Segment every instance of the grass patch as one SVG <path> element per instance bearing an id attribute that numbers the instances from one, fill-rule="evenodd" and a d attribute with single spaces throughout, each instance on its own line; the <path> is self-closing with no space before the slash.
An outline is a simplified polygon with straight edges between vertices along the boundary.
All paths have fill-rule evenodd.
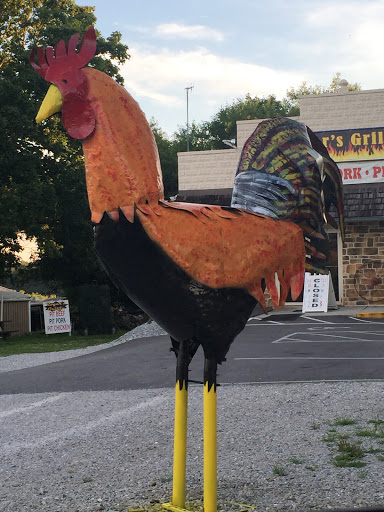
<path id="1" fill-rule="evenodd" d="M 360 437 L 368 437 L 380 439 L 384 439 L 384 431 L 382 427 L 375 426 L 373 429 L 365 428 L 367 429 L 359 429 L 356 431 L 356 435 Z"/>
<path id="2" fill-rule="evenodd" d="M 83 348 L 105 343 L 116 340 L 126 332 L 124 331 L 118 331 L 114 334 L 96 335 L 85 336 L 74 333 L 70 336 L 66 333 L 45 335 L 45 333 L 35 332 L 17 336 L 19 335 L 12 336 L 6 340 L 0 340 L 0 357 L 19 354 L 52 352 Z"/>
<path id="3" fill-rule="evenodd" d="M 358 459 L 353 459 L 351 458 L 347 455 L 343 454 L 339 454 L 334 457 L 332 461 L 335 466 L 338 467 L 354 467 L 358 468 L 363 467 L 367 465 L 367 463 L 362 461 Z"/>
<path id="4" fill-rule="evenodd" d="M 348 418 L 338 418 L 330 425 L 335 426 L 346 426 L 353 425 L 357 424 L 357 420 L 352 419 Z"/>
<path id="5" fill-rule="evenodd" d="M 338 453 L 334 456 L 332 460 L 333 464 L 337 467 L 362 467 L 367 464 L 361 460 L 365 455 L 365 451 L 361 447 L 360 443 L 351 443 L 346 441 L 342 439 L 337 444 L 337 449 Z"/>
<path id="6" fill-rule="evenodd" d="M 168 483 L 173 481 L 173 477 L 171 476 L 166 476 L 168 477 L 163 477 L 159 479 L 161 483 Z"/>
<path id="7" fill-rule="evenodd" d="M 295 464 L 302 464 L 303 462 L 304 461 L 296 457 L 291 457 L 288 459 L 290 463 Z"/>
<path id="8" fill-rule="evenodd" d="M 383 449 L 381 448 L 376 448 L 371 445 L 366 451 L 366 453 L 376 454 L 377 453 L 383 453 Z"/>
<path id="9" fill-rule="evenodd" d="M 384 425 L 384 420 L 378 419 L 374 420 L 368 420 L 368 424 L 374 424 L 376 426 Z"/>
<path id="10" fill-rule="evenodd" d="M 287 474 L 287 473 L 286 469 L 280 466 L 274 466 L 272 470 L 273 474 L 277 476 L 286 476 Z"/>
<path id="11" fill-rule="evenodd" d="M 347 434 L 342 434 L 338 432 L 335 430 L 329 430 L 325 436 L 323 436 L 323 441 L 329 444 L 335 443 L 340 441 L 341 440 L 345 440 L 347 439 L 351 436 Z"/>
<path id="12" fill-rule="evenodd" d="M 384 450 L 382 445 L 384 442 L 384 420 L 380 419 L 361 421 L 344 417 L 339 417 L 331 421 L 326 422 L 330 427 L 323 436 L 322 440 L 327 444 L 331 454 L 331 463 L 337 467 L 357 468 L 366 466 L 369 462 L 362 460 L 367 456 L 376 456 L 377 460 L 384 461 Z M 360 472 L 361 478 L 365 478 L 366 472 Z M 344 427 L 349 427 L 345 431 Z"/>

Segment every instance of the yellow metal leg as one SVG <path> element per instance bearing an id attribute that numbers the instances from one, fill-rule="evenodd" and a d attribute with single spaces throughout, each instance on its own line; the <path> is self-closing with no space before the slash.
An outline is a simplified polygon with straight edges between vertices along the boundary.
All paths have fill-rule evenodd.
<path id="1" fill-rule="evenodd" d="M 184 508 L 185 504 L 186 472 L 187 431 L 187 411 L 188 393 L 185 381 L 180 385 L 179 381 L 176 383 L 175 398 L 175 412 L 174 435 L 174 454 L 173 477 L 173 492 L 172 503 L 174 506 Z"/>
<path id="2" fill-rule="evenodd" d="M 205 381 L 204 388 L 204 512 L 217 512 L 217 414 L 216 385 Z"/>
<path id="3" fill-rule="evenodd" d="M 185 508 L 186 470 L 187 432 L 188 385 L 189 349 L 189 345 L 188 340 L 178 343 L 172 339 L 172 341 L 177 347 L 176 387 L 175 392 L 175 407 L 174 430 L 174 452 L 173 475 L 173 491 L 171 503 L 164 503 L 161 507 L 174 512 L 182 512 Z"/>

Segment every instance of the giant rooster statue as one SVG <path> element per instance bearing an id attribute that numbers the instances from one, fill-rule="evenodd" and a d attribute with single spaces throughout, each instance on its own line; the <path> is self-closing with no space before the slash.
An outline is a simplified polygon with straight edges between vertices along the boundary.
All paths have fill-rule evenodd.
<path id="1" fill-rule="evenodd" d="M 237 175 L 232 208 L 165 201 L 158 152 L 150 127 L 138 105 L 126 90 L 106 75 L 86 65 L 92 58 L 96 49 L 95 31 L 91 26 L 84 36 L 80 50 L 76 50 L 80 35 L 73 35 L 67 45 L 61 40 L 55 48 L 38 49 L 38 64 L 32 52 L 31 66 L 51 84 L 36 119 L 38 123 L 60 110 L 64 126 L 71 137 L 82 140 L 85 162 L 88 197 L 95 230 L 95 250 L 111 280 L 169 333 L 177 357 L 175 420 L 173 497 L 168 509 L 183 509 L 185 501 L 188 366 L 199 345 L 204 349 L 204 512 L 216 512 L 216 365 L 223 362 L 232 342 L 244 327 L 257 301 L 265 308 L 264 289 L 266 285 L 276 307 L 283 305 L 290 289 L 294 300 L 303 288 L 305 253 L 303 233 L 321 241 L 325 239 L 323 231 L 324 215 L 335 197 L 332 192 L 323 203 L 322 191 L 340 191 L 336 168 L 323 147 L 316 147 L 304 126 L 289 120 L 272 120 L 272 126 L 263 125 L 261 134 L 249 139 L 244 149 Z M 308 248 L 313 258 L 325 257 L 311 242 Z M 280 297 L 275 284 L 275 273 L 280 281 Z M 265 135 L 268 140 L 266 146 L 262 140 Z M 278 219 L 285 215 L 288 221 Z"/>

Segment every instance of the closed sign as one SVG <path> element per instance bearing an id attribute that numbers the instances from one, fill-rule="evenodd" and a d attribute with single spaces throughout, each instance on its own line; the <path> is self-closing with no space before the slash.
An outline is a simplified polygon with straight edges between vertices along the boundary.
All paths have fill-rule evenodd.
<path id="1" fill-rule="evenodd" d="M 303 302 L 302 312 L 320 311 L 327 312 L 328 308 L 329 280 L 330 276 L 328 275 L 311 274 L 306 272 L 305 275 Z"/>

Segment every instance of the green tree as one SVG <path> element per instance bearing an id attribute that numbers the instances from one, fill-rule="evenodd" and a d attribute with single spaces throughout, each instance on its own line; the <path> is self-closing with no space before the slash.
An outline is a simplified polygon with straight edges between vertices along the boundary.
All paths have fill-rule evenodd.
<path id="1" fill-rule="evenodd" d="M 222 107 L 210 120 L 199 124 L 192 123 L 189 128 L 190 150 L 228 149 L 228 146 L 222 141 L 236 139 L 237 131 L 236 121 L 241 120 L 260 119 L 283 116 L 294 116 L 298 113 L 297 108 L 292 106 L 287 100 L 281 101 L 277 100 L 275 96 L 271 95 L 265 98 L 251 97 L 248 93 L 244 98 L 240 98 L 232 103 Z M 173 146 L 179 151 L 186 151 L 186 126 L 181 126 L 173 135 Z"/>
<path id="2" fill-rule="evenodd" d="M 164 193 L 166 198 L 176 195 L 178 191 L 177 155 L 177 151 L 172 142 L 165 132 L 160 127 L 157 122 L 152 118 L 150 121 L 150 125 L 158 148 L 162 171 L 164 186 Z"/>
<path id="3" fill-rule="evenodd" d="M 248 93 L 244 99 L 238 99 L 233 103 L 221 108 L 208 124 L 211 138 L 211 149 L 218 149 L 229 148 L 222 141 L 236 139 L 237 130 L 236 123 L 239 120 L 272 118 L 281 116 L 284 117 L 297 115 L 296 110 L 287 102 L 277 100 L 275 96 L 271 95 L 265 98 L 251 97 Z"/>
<path id="4" fill-rule="evenodd" d="M 94 256 L 92 229 L 86 191 L 83 156 L 80 142 L 70 140 L 57 115 L 38 127 L 33 120 L 49 85 L 29 66 L 29 55 L 33 46 L 55 45 L 61 39 L 67 40 L 75 32 L 84 33 L 88 27 L 96 22 L 93 7 L 79 6 L 72 0 L 6 0 L 0 15 L 0 126 L 2 136 L 0 140 L 0 279 L 5 279 L 17 263 L 13 252 L 18 249 L 17 234 L 23 230 L 28 237 L 36 237 L 41 258 L 33 268 L 45 279 L 55 279 L 66 287 L 78 285 L 95 280 L 105 280 L 104 274 Z M 97 32 L 97 52 L 90 64 L 108 74 L 120 83 L 124 82 L 117 66 L 111 59 L 116 59 L 120 64 L 129 58 L 127 47 L 121 43 L 121 33 L 113 32 L 106 40 Z"/>
<path id="5" fill-rule="evenodd" d="M 190 151 L 200 151 L 213 149 L 213 145 L 214 139 L 211 134 L 210 129 L 209 122 L 203 122 L 199 124 L 192 122 L 189 126 L 188 134 L 189 140 L 189 147 Z M 177 152 L 182 152 L 187 151 L 187 130 L 186 126 L 179 126 L 177 131 L 173 134 L 172 138 L 173 146 Z"/>
<path id="6" fill-rule="evenodd" d="M 293 108 L 297 108 L 299 114 L 299 98 L 303 95 L 316 94 L 333 93 L 337 92 L 340 86 L 341 76 L 340 78 L 340 73 L 336 73 L 334 77 L 333 77 L 329 86 L 321 86 L 317 85 L 313 86 L 309 85 L 304 81 L 298 88 L 290 87 L 286 94 L 286 100 Z M 361 85 L 357 83 L 352 84 L 348 84 L 348 90 L 352 91 L 361 90 Z"/>

